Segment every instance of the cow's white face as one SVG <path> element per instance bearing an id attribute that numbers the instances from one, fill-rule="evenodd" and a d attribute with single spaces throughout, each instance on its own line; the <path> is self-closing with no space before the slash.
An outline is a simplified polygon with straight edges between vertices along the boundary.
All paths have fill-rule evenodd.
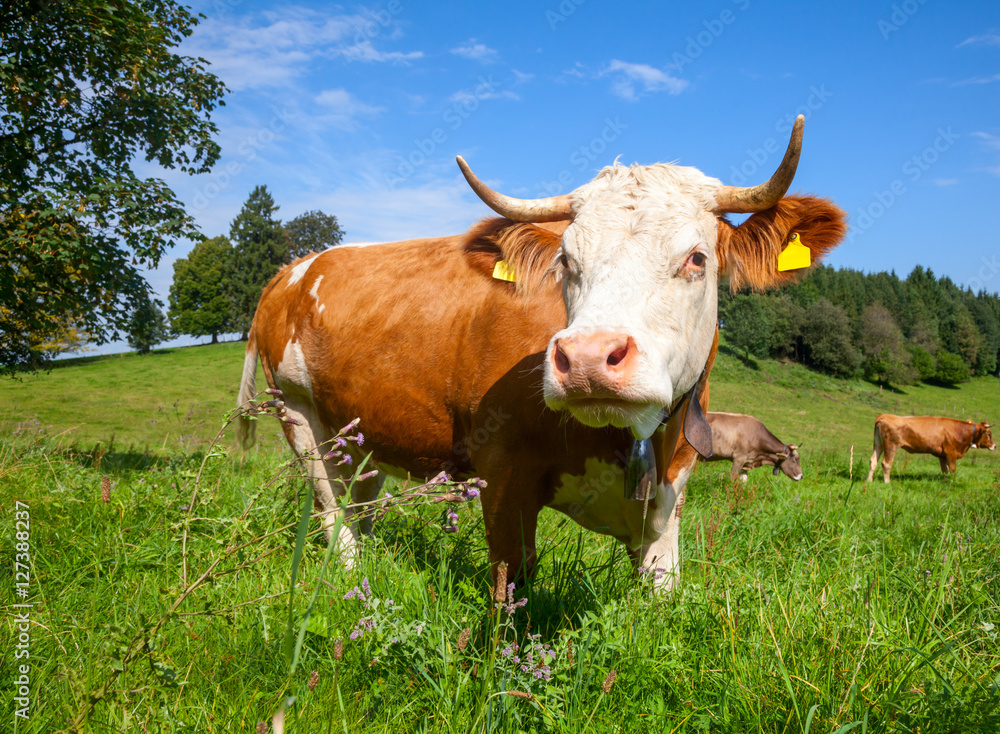
<path id="1" fill-rule="evenodd" d="M 694 169 L 661 164 L 651 166 L 609 167 L 573 194 L 574 220 L 564 233 L 561 263 L 563 295 L 568 317 L 567 327 L 555 335 L 548 346 L 544 384 L 545 402 L 554 410 L 566 410 L 585 425 L 628 427 L 639 437 L 646 438 L 657 428 L 662 409 L 690 389 L 700 377 L 710 352 L 716 326 L 719 262 L 716 251 L 719 222 L 711 210 L 720 182 Z"/>

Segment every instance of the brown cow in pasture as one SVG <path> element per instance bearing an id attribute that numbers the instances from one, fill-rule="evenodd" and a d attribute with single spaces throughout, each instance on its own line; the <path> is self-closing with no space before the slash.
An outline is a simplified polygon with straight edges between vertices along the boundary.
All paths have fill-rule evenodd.
<path id="1" fill-rule="evenodd" d="M 315 448 L 356 416 L 379 468 L 390 474 L 430 477 L 441 471 L 486 479 L 481 501 L 491 564 L 506 562 L 512 575 L 529 570 L 535 559 L 536 521 L 543 506 L 557 508 L 585 527 L 625 542 L 638 568 L 653 573 L 662 588 L 671 588 L 679 570 L 679 519 L 685 484 L 700 453 L 711 455 L 711 433 L 704 416 L 709 396 L 708 381 L 717 347 L 717 282 L 728 277 L 731 287 L 765 288 L 794 280 L 801 272 L 779 272 L 778 255 L 797 233 L 816 261 L 839 243 L 846 231 L 844 212 L 823 198 L 784 196 L 798 163 L 803 122 L 799 117 L 781 166 L 767 183 L 747 188 L 727 186 L 693 168 L 664 164 L 608 167 L 570 194 L 539 200 L 515 200 L 486 187 L 459 157 L 459 164 L 472 189 L 502 218 L 484 220 L 462 235 L 360 246 L 341 245 L 286 266 L 265 288 L 250 331 L 239 401 L 253 397 L 258 353 L 269 385 L 283 390 L 287 413 L 296 423 L 283 426 L 293 450 L 309 453 L 317 507 L 329 535 L 341 510 L 335 500 L 345 467 L 331 466 Z M 350 509 L 340 535 L 345 563 L 353 563 L 354 542 L 365 529 Z M 355 503 L 373 497 L 380 487 L 377 477 L 355 486 Z M 253 422 L 240 421 L 241 445 L 252 442 Z M 753 213 L 737 227 L 728 222 L 726 212 Z"/>
<path id="2" fill-rule="evenodd" d="M 929 416 L 898 416 L 884 413 L 876 419 L 874 434 L 874 448 L 870 463 L 870 470 L 867 481 L 872 481 L 880 456 L 882 465 L 884 483 L 890 483 L 890 472 L 896 452 L 900 447 L 909 453 L 932 454 L 939 459 L 942 472 L 946 474 L 955 473 L 957 460 L 963 457 L 970 448 L 996 449 L 988 422 L 975 423 L 943 417 Z"/>
<path id="3" fill-rule="evenodd" d="M 746 481 L 748 471 L 763 465 L 773 466 L 773 474 L 777 475 L 781 470 L 795 482 L 803 478 L 798 448 L 795 444 L 784 444 L 769 431 L 760 420 L 750 415 L 718 412 L 709 412 L 706 417 L 712 431 L 713 455 L 705 460 L 710 461 L 732 460 L 731 478 Z"/>

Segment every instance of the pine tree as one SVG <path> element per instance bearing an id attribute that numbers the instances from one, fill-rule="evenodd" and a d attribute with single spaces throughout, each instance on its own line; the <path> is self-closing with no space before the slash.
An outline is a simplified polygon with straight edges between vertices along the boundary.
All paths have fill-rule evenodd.
<path id="1" fill-rule="evenodd" d="M 227 289 L 233 304 L 232 327 L 246 338 L 258 302 L 264 287 L 286 261 L 289 249 L 288 236 L 280 221 L 273 217 L 278 208 L 265 186 L 256 186 L 238 215 L 232 222 L 230 232 L 232 251 L 226 277 Z"/>
<path id="2" fill-rule="evenodd" d="M 212 344 L 217 343 L 219 333 L 232 332 L 232 301 L 226 291 L 226 276 L 232 248 L 227 238 L 220 236 L 197 243 L 187 257 L 178 259 L 174 265 L 174 276 L 169 295 L 169 317 L 173 331 L 194 336 L 212 336 Z"/>
<path id="3" fill-rule="evenodd" d="M 148 353 L 152 347 L 168 338 L 170 334 L 165 317 L 162 311 L 163 302 L 152 298 L 148 291 L 140 299 L 139 303 L 131 314 L 129 322 L 127 335 L 129 345 L 140 354 Z"/>
<path id="4" fill-rule="evenodd" d="M 749 362 L 751 355 L 762 357 L 767 355 L 770 347 L 772 326 L 770 313 L 761 296 L 738 294 L 729 301 L 722 316 L 724 336 L 731 347 L 744 353 L 744 361 Z"/>

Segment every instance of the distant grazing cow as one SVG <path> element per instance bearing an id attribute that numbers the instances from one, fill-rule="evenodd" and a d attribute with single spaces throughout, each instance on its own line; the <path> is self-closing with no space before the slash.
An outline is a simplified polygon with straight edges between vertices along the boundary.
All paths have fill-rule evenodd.
<path id="1" fill-rule="evenodd" d="M 755 417 L 743 414 L 712 412 L 707 414 L 707 419 L 712 431 L 713 445 L 713 454 L 707 461 L 732 460 L 731 479 L 738 478 L 745 481 L 749 470 L 765 465 L 774 466 L 773 474 L 777 475 L 781 471 L 795 481 L 799 481 L 803 477 L 797 445 L 785 444 L 779 440 Z"/>
<path id="2" fill-rule="evenodd" d="M 240 402 L 254 395 L 254 371 L 259 352 L 268 384 L 283 390 L 288 414 L 298 422 L 283 427 L 294 451 L 311 453 L 316 502 L 329 534 L 340 511 L 334 500 L 344 468 L 323 461 L 314 447 L 356 416 L 380 468 L 425 478 L 443 470 L 457 476 L 477 475 L 487 481 L 482 507 L 491 563 L 506 562 L 512 575 L 534 563 L 537 515 L 545 505 L 559 509 L 584 526 L 625 542 L 636 564 L 670 588 L 678 571 L 679 511 L 697 450 L 711 454 L 711 433 L 703 414 L 708 404 L 708 379 L 717 346 L 717 282 L 727 276 L 732 287 L 763 288 L 794 280 L 799 273 L 778 271 L 778 255 L 796 234 L 817 259 L 841 241 L 846 229 L 844 213 L 825 199 L 783 196 L 792 180 L 801 147 L 802 117 L 798 118 L 782 165 L 767 183 L 751 188 L 724 186 L 696 169 L 665 164 L 608 167 L 571 194 L 530 201 L 509 198 L 486 187 L 459 157 L 459 164 L 476 195 L 505 218 L 485 220 L 461 235 L 354 247 L 342 245 L 287 265 L 264 290 L 248 339 Z M 351 515 L 340 532 L 348 564 L 360 529 Z M 356 488 L 355 502 L 374 496 L 378 479 Z M 727 222 L 725 212 L 756 212 L 738 227 Z M 241 443 L 252 441 L 253 423 L 240 422 Z"/>
<path id="3" fill-rule="evenodd" d="M 977 424 L 972 422 L 933 416 L 898 416 L 884 413 L 876 419 L 874 434 L 874 448 L 870 463 L 870 470 L 867 481 L 872 481 L 879 457 L 882 457 L 883 478 L 886 483 L 890 483 L 890 472 L 897 449 L 901 448 L 910 453 L 932 454 L 939 459 L 942 473 L 955 473 L 957 460 L 963 457 L 970 448 L 996 449 L 989 424 L 984 422 Z"/>

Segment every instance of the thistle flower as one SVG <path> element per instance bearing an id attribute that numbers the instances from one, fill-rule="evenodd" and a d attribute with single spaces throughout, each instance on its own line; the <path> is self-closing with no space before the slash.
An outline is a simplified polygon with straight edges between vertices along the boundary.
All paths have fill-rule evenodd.
<path id="1" fill-rule="evenodd" d="M 301 425 L 301 422 L 289 416 L 281 416 L 280 419 L 283 422 L 292 425 Z"/>
<path id="2" fill-rule="evenodd" d="M 317 670 L 313 670 L 310 675 L 308 682 L 308 687 L 310 691 L 314 691 L 318 685 L 319 679 L 319 675 Z"/>
<path id="3" fill-rule="evenodd" d="M 358 477 L 358 481 L 362 481 L 376 477 L 379 473 L 378 470 L 373 470 L 363 474 Z"/>
<path id="4" fill-rule="evenodd" d="M 360 423 L 360 418 L 356 418 L 339 430 L 338 434 L 345 434 L 350 432 Z"/>
<path id="5" fill-rule="evenodd" d="M 101 496 L 102 500 L 105 504 L 110 501 L 111 491 L 111 482 L 108 476 L 103 476 L 101 484 Z"/>
<path id="6" fill-rule="evenodd" d="M 456 647 L 458 652 L 462 652 L 466 647 L 470 639 L 471 633 L 471 628 L 464 628 L 460 634 Z"/>
<path id="7" fill-rule="evenodd" d="M 267 388 L 264 392 L 267 394 L 278 396 L 282 396 L 283 392 L 279 389 L 275 388 Z"/>
<path id="8" fill-rule="evenodd" d="M 611 669 L 605 678 L 601 686 L 601 691 L 605 694 L 609 693 L 612 688 L 614 684 L 616 679 L 617 673 L 615 669 Z"/>

